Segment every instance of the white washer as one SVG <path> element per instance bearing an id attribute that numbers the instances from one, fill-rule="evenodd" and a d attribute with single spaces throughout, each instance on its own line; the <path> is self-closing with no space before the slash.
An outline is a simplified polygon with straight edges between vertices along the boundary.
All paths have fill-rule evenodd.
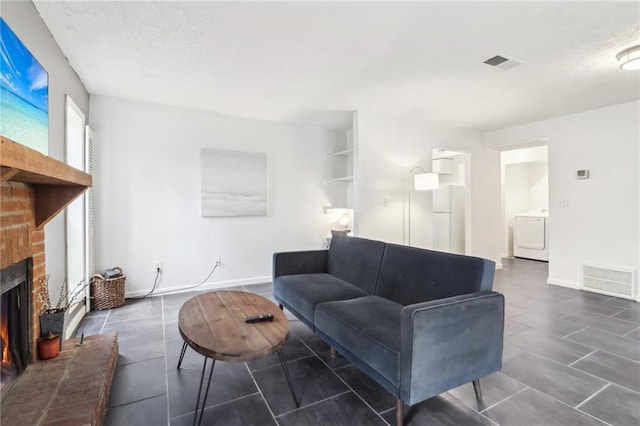
<path id="1" fill-rule="evenodd" d="M 534 214 L 517 214 L 514 219 L 514 256 L 524 258 L 537 260 L 548 261 L 548 228 L 547 224 L 548 218 L 546 215 Z"/>

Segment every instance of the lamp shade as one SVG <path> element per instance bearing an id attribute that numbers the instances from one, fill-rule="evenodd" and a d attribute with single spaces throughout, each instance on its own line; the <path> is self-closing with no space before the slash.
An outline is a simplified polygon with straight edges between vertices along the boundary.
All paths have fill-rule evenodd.
<path id="1" fill-rule="evenodd" d="M 438 174 L 434 173 L 422 173 L 414 176 L 414 185 L 416 190 L 431 190 L 435 189 L 439 187 L 439 178 Z"/>
<path id="2" fill-rule="evenodd" d="M 640 45 L 636 45 L 620 52 L 616 57 L 620 65 L 620 69 L 625 70 L 635 70 L 640 69 Z"/>
<path id="3" fill-rule="evenodd" d="M 345 229 L 347 229 L 350 224 L 350 219 L 348 214 L 343 214 L 338 220 L 339 225 L 343 227 Z"/>

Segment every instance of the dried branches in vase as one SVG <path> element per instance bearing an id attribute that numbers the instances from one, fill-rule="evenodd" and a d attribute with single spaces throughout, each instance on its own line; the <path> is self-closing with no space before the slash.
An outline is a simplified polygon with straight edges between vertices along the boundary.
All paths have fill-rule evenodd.
<path id="1" fill-rule="evenodd" d="M 66 279 L 63 281 L 56 305 L 54 307 L 51 301 L 49 291 L 49 275 L 40 280 L 38 290 L 35 297 L 40 308 L 40 315 L 65 312 L 83 300 L 84 291 L 89 284 L 83 280 L 69 293 Z"/>

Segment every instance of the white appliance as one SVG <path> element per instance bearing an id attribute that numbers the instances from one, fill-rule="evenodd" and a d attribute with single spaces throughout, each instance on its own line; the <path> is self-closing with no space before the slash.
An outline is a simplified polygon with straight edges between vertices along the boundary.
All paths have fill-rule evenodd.
<path id="1" fill-rule="evenodd" d="M 514 220 L 514 256 L 524 258 L 544 261 L 548 261 L 548 216 L 541 214 L 534 214 L 529 213 L 525 214 L 516 214 Z"/>
<path id="2" fill-rule="evenodd" d="M 433 191 L 433 246 L 434 250 L 461 254 L 465 253 L 465 216 L 464 212 L 465 200 L 465 188 L 461 186 L 447 185 L 442 185 Z"/>

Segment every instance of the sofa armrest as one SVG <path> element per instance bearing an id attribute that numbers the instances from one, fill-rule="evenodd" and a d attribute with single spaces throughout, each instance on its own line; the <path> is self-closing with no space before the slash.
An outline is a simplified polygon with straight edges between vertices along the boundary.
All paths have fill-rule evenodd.
<path id="1" fill-rule="evenodd" d="M 483 271 L 479 291 L 491 291 L 493 286 L 494 281 L 495 269 L 496 265 L 495 262 L 487 259 L 483 259 Z"/>
<path id="2" fill-rule="evenodd" d="M 503 344 L 504 316 L 504 295 L 495 292 L 486 291 L 405 306 L 402 311 L 400 369 L 400 398 L 409 404 L 413 404 L 501 369 Z"/>
<path id="3" fill-rule="evenodd" d="M 313 273 L 322 273 L 326 272 L 327 256 L 328 250 L 315 250 L 311 251 L 279 252 L 273 254 L 273 278 L 285 275 Z"/>

